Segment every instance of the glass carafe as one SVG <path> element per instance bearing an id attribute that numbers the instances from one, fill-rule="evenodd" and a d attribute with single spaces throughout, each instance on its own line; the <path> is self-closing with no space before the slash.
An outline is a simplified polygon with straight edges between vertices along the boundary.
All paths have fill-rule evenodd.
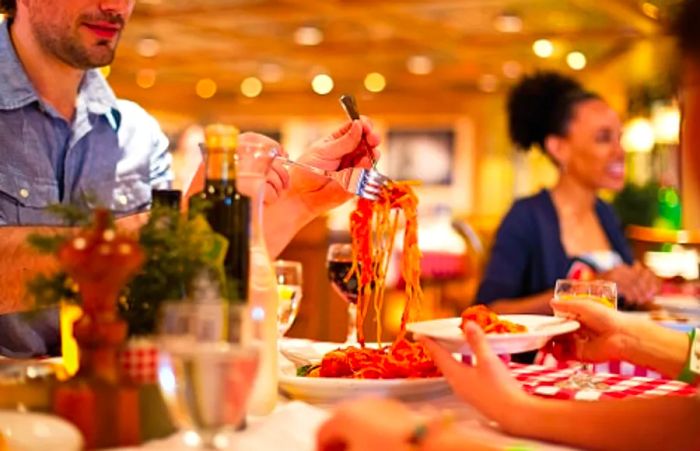
<path id="1" fill-rule="evenodd" d="M 264 235 L 263 222 L 263 207 L 267 173 L 278 150 L 274 142 L 262 141 L 254 136 L 241 135 L 237 150 L 237 177 L 239 191 L 251 199 L 250 249 L 249 260 L 250 276 L 248 286 L 248 301 L 250 316 L 245 338 L 257 344 L 261 352 L 259 370 L 249 404 L 249 413 L 256 415 L 266 415 L 274 409 L 278 395 L 277 336 L 277 316 L 278 294 L 274 267 L 268 253 Z"/>

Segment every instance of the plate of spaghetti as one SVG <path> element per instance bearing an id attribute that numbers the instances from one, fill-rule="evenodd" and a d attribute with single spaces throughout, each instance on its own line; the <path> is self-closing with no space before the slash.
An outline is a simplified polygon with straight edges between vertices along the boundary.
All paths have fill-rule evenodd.
<path id="1" fill-rule="evenodd" d="M 350 234 L 352 239 L 353 259 L 351 268 L 345 277 L 357 279 L 357 346 L 336 346 L 323 352 L 314 364 L 283 370 L 280 380 L 281 390 L 288 395 L 309 400 L 326 401 L 367 394 L 412 399 L 449 391 L 448 386 L 426 350 L 421 344 L 409 341 L 406 337 L 406 324 L 417 316 L 423 294 L 420 284 L 420 254 L 417 237 L 417 198 L 412 189 L 412 183 L 390 181 L 375 201 L 360 198 L 350 217 Z M 376 343 L 383 343 L 381 322 L 377 321 L 375 344 L 368 343 L 364 333 L 363 325 L 370 308 L 380 317 L 382 312 L 387 272 L 394 245 L 398 238 L 402 240 L 401 274 L 404 280 L 404 302 L 398 334 L 393 342 L 379 346 Z"/>
<path id="2" fill-rule="evenodd" d="M 486 334 L 487 339 L 494 352 L 501 354 L 509 354 L 537 350 L 543 347 L 552 337 L 572 332 L 578 329 L 581 325 L 576 321 L 553 316 L 524 314 L 504 315 L 498 315 L 483 305 L 468 307 L 460 317 L 417 322 L 408 324 L 406 329 L 416 336 L 424 336 L 433 339 L 451 352 L 467 355 L 471 354 L 471 350 L 465 339 L 463 329 L 467 322 L 474 322 L 479 325 Z"/>
<path id="3" fill-rule="evenodd" d="M 295 354 L 302 356 L 311 363 L 301 366 L 297 366 L 285 361 L 282 365 L 279 380 L 280 391 L 288 397 L 317 403 L 328 402 L 368 395 L 396 398 L 406 400 L 416 400 L 443 395 L 449 393 L 449 387 L 445 379 L 440 374 L 422 346 L 405 341 L 380 345 L 369 344 L 363 348 L 356 346 L 348 347 L 338 343 L 312 342 L 292 350 Z"/>

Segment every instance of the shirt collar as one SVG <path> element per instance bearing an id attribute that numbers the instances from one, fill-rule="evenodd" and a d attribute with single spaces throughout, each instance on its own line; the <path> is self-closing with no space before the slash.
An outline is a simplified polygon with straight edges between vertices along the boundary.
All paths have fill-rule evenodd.
<path id="1" fill-rule="evenodd" d="M 0 84 L 0 110 L 10 110 L 19 108 L 40 100 L 32 84 L 29 80 L 19 59 L 10 38 L 9 27 L 9 20 L 0 25 L 0 79 L 6 82 Z M 98 69 L 91 69 L 86 71 L 80 86 L 78 94 L 78 101 L 84 102 L 88 112 L 97 115 L 104 115 L 115 130 L 119 128 L 121 117 L 118 107 L 116 96 Z"/>

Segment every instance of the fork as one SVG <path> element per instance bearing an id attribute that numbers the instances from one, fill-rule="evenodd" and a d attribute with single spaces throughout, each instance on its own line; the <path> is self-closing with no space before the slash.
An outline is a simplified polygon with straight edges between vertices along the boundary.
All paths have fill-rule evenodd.
<path id="1" fill-rule="evenodd" d="M 387 183 L 389 179 L 385 176 L 373 169 L 356 168 L 356 167 L 344 169 L 339 171 L 330 171 L 295 161 L 283 156 L 278 155 L 275 158 L 284 164 L 302 169 L 314 174 L 331 179 L 338 183 L 344 190 L 354 195 L 373 201 L 377 200 L 378 196 Z"/>

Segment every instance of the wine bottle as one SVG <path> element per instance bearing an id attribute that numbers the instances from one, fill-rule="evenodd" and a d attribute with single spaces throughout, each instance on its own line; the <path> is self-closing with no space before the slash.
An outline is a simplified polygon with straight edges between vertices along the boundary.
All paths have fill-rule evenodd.
<path id="1" fill-rule="evenodd" d="M 248 294 L 251 207 L 250 198 L 240 193 L 236 185 L 236 150 L 239 131 L 234 126 L 216 124 L 208 126 L 205 130 L 206 149 L 205 153 L 206 177 L 204 190 L 190 198 L 190 211 L 202 211 L 212 230 L 227 239 L 227 247 L 223 260 L 223 275 L 220 288 L 222 296 L 232 303 L 246 303 Z"/>

